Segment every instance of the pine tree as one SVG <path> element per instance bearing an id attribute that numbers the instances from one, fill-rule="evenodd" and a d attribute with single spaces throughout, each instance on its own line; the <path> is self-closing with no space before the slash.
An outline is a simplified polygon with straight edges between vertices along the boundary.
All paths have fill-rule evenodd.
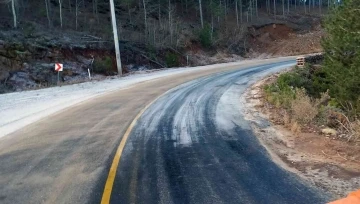
<path id="1" fill-rule="evenodd" d="M 325 22 L 325 27 L 327 34 L 326 38 L 323 41 L 323 46 L 325 54 L 324 70 L 330 83 L 329 82 L 330 95 L 337 100 L 337 101 L 343 108 L 354 111 L 357 109 L 357 114 L 360 114 L 360 22 L 358 18 L 360 15 L 360 5 L 357 0 L 344 0 L 339 6 L 333 9 L 333 10 Z"/>

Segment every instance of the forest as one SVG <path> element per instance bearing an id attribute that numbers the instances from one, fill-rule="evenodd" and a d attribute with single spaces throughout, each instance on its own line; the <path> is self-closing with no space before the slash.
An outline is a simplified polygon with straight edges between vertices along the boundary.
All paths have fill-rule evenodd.
<path id="1" fill-rule="evenodd" d="M 332 0 L 199 0 L 195 1 L 185 0 L 115 0 L 116 13 L 120 32 L 120 39 L 131 41 L 144 41 L 157 47 L 167 45 L 179 46 L 180 34 L 187 25 L 190 30 L 202 31 L 209 35 L 210 40 L 214 39 L 216 34 L 230 28 L 241 33 L 241 28 L 249 24 L 258 22 L 264 20 L 264 15 L 275 20 L 287 20 L 286 16 L 297 14 L 305 15 L 314 14 L 321 14 L 326 11 L 330 7 L 336 6 L 338 1 Z M 8 29 L 17 28 L 29 29 L 28 24 L 32 22 L 43 25 L 47 29 L 58 29 L 84 31 L 95 34 L 108 34 L 112 32 L 110 20 L 110 10 L 109 1 L 105 0 L 46 0 L 40 1 L 18 0 L 1 0 L 2 5 L 0 9 L 2 19 L 1 22 L 3 26 Z M 203 39 L 203 44 L 209 44 L 208 39 Z"/>
<path id="2" fill-rule="evenodd" d="M 323 16 L 331 8 L 338 5 L 334 0 L 312 0 L 308 1 L 292 0 L 123 0 L 114 0 L 118 37 L 121 53 L 122 73 L 158 68 L 203 65 L 227 62 L 266 55 L 294 55 L 319 51 L 322 33 L 320 23 Z M 59 61 L 66 65 L 61 77 L 63 83 L 86 80 L 88 67 L 94 74 L 113 75 L 118 73 L 114 52 L 114 43 L 109 1 L 105 0 L 0 0 L 0 80 L 2 84 L 0 92 L 28 89 L 34 87 L 55 85 L 57 80 L 56 75 L 52 69 L 54 62 Z"/>

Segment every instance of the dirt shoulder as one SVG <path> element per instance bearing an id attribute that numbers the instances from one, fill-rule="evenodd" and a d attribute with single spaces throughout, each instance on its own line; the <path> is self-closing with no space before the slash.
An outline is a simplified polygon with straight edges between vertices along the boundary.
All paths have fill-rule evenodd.
<path id="1" fill-rule="evenodd" d="M 298 175 L 317 187 L 322 189 L 330 194 L 334 199 L 343 197 L 350 192 L 360 188 L 360 143 L 351 143 L 337 139 L 329 135 L 325 135 L 320 132 L 322 127 L 312 126 L 308 126 L 299 128 L 290 123 L 286 123 L 286 116 L 281 114 L 281 110 L 274 107 L 267 103 L 264 97 L 263 86 L 274 81 L 276 77 L 273 75 L 262 80 L 250 87 L 244 94 L 240 100 L 246 107 L 245 117 L 252 122 L 252 127 L 259 140 L 267 150 L 275 162 L 284 168 Z"/>

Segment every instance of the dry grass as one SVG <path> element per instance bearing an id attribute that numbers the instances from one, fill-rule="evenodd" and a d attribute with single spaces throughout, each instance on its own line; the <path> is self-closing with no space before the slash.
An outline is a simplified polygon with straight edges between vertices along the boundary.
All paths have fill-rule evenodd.
<path id="1" fill-rule="evenodd" d="M 291 110 L 293 114 L 293 118 L 297 121 L 301 123 L 308 123 L 312 121 L 317 115 L 319 112 L 317 107 L 313 101 L 311 99 L 306 93 L 307 92 L 303 89 L 296 89 L 296 97 L 291 103 Z"/>
<path id="2" fill-rule="evenodd" d="M 340 125 L 338 129 L 338 131 L 342 133 L 343 137 L 349 142 L 349 141 L 358 142 L 360 139 L 360 120 L 356 120 L 352 122 L 343 114 L 342 115 L 344 117 L 341 117 L 346 119 L 342 120 L 337 120 L 338 124 Z"/>
<path id="3" fill-rule="evenodd" d="M 355 142 L 356 140 L 356 142 L 360 140 L 360 120 L 358 120 L 354 121 L 352 124 L 351 122 L 351 127 L 353 128 L 351 128 L 353 132 L 353 138 Z"/>
<path id="4" fill-rule="evenodd" d="M 286 110 L 283 116 L 284 125 L 287 127 L 291 124 L 291 117 L 287 111 Z"/>
<path id="5" fill-rule="evenodd" d="M 292 132 L 296 134 L 297 134 L 301 132 L 301 127 L 297 121 L 293 121 L 291 124 L 291 132 Z"/>

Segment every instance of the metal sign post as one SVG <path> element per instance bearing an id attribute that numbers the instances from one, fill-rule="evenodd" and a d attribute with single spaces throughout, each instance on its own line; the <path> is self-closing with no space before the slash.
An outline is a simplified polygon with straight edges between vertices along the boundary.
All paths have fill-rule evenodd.
<path id="1" fill-rule="evenodd" d="M 63 71 L 63 64 L 57 63 L 55 63 L 55 72 L 56 70 L 58 75 L 57 78 L 57 83 L 59 86 L 60 82 L 60 71 Z"/>

